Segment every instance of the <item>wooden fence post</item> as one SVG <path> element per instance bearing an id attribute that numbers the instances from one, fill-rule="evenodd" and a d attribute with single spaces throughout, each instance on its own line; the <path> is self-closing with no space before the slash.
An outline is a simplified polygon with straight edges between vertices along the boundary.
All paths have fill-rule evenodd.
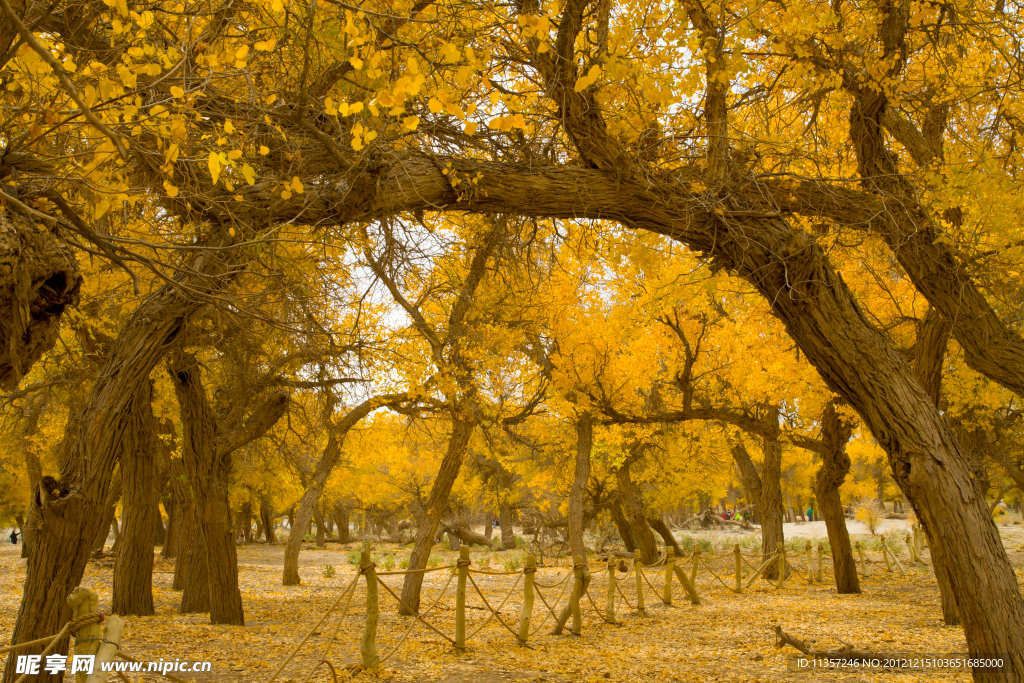
<path id="1" fill-rule="evenodd" d="M 536 572 L 536 557 L 531 554 L 527 556 L 526 565 L 523 571 L 525 576 L 524 595 L 517 641 L 520 646 L 525 646 L 528 640 L 530 619 L 531 619 L 534 600 L 534 576 Z"/>
<path id="2" fill-rule="evenodd" d="M 365 670 L 374 671 L 379 668 L 379 659 L 376 648 L 375 639 L 378 620 L 378 601 L 377 578 L 375 572 L 375 566 L 372 562 L 369 550 L 369 542 L 365 542 L 360 557 L 360 572 L 365 576 L 367 589 L 366 604 L 366 618 L 364 630 L 360 647 L 362 663 Z"/>
<path id="3" fill-rule="evenodd" d="M 911 560 L 914 564 L 916 568 L 922 561 L 917 551 L 915 539 L 908 533 L 905 538 Z"/>
<path id="4" fill-rule="evenodd" d="M 615 601 L 616 581 L 614 559 L 613 553 L 609 553 L 607 557 L 608 585 L 605 610 L 605 620 L 609 623 L 616 624 L 615 607 Z"/>
<path id="5" fill-rule="evenodd" d="M 666 548 L 666 568 L 663 594 L 662 598 L 664 604 L 672 605 L 671 587 L 672 577 L 674 571 L 675 559 L 674 548 Z"/>
<path id="6" fill-rule="evenodd" d="M 639 555 L 635 553 L 634 562 L 635 577 L 637 590 L 637 612 L 641 615 L 645 615 L 645 608 L 643 582 L 643 563 Z"/>
<path id="7" fill-rule="evenodd" d="M 812 583 L 814 581 L 814 577 L 812 555 L 812 545 L 809 539 L 805 543 L 805 548 L 807 572 L 808 583 Z"/>
<path id="8" fill-rule="evenodd" d="M 889 558 L 887 545 L 884 536 L 881 539 L 882 552 L 885 562 L 886 566 L 886 570 L 891 573 L 892 569 L 891 564 Z"/>
<path id="9" fill-rule="evenodd" d="M 742 593 L 742 561 L 740 547 L 738 543 L 734 545 L 735 567 L 735 592 L 738 594 Z"/>
<path id="10" fill-rule="evenodd" d="M 785 547 L 783 542 L 779 542 L 777 546 L 778 564 L 779 577 L 778 579 L 777 588 L 780 589 L 784 588 L 786 579 L 785 574 L 786 566 L 787 564 Z"/>
<path id="11" fill-rule="evenodd" d="M 96 622 L 80 627 L 75 637 L 73 655 L 95 655 L 102 640 L 103 627 L 101 622 Z M 75 587 L 67 598 L 67 602 L 72 610 L 72 618 L 77 618 L 84 615 L 98 612 L 98 595 L 90 589 L 79 587 Z M 76 675 L 76 683 L 85 683 L 88 674 L 79 671 Z"/>
<path id="12" fill-rule="evenodd" d="M 862 546 L 858 540 L 854 544 L 859 556 L 861 563 L 861 567 L 862 575 L 866 577 L 867 573 L 866 561 Z"/>
<path id="13" fill-rule="evenodd" d="M 586 589 L 584 582 L 584 576 L 586 565 L 583 557 L 577 555 L 574 559 L 574 587 L 571 604 L 573 624 L 571 633 L 578 636 L 581 635 L 582 617 L 580 602 Z"/>
<path id="14" fill-rule="evenodd" d="M 87 676 L 86 683 L 107 683 L 107 674 L 103 670 L 103 665 L 112 662 L 118 650 L 124 627 L 124 620 L 119 615 L 112 615 L 104 619 L 104 628 L 102 640 L 96 652 L 93 673 Z"/>
<path id="15" fill-rule="evenodd" d="M 689 576 L 691 584 L 695 585 L 695 580 L 697 573 L 699 565 L 701 551 L 699 546 L 695 546 L 693 556 L 692 566 L 691 571 Z"/>
<path id="16" fill-rule="evenodd" d="M 823 583 L 823 544 L 819 541 L 817 544 L 817 555 L 816 578 L 817 583 Z"/>
<path id="17" fill-rule="evenodd" d="M 466 614 L 465 616 L 466 587 L 470 562 L 469 545 L 462 545 L 457 563 L 458 576 L 457 581 L 455 625 L 456 629 L 456 650 L 461 652 L 465 650 Z"/>

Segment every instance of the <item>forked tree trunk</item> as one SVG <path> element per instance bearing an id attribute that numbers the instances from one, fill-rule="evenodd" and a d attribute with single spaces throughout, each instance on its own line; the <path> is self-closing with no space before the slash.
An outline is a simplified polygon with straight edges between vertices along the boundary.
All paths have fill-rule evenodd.
<path id="1" fill-rule="evenodd" d="M 576 423 L 577 445 L 573 480 L 568 499 L 568 541 L 572 557 L 580 556 L 586 558 L 584 539 L 584 508 L 586 489 L 590 477 L 593 442 L 593 432 L 594 416 L 588 412 L 578 416 Z"/>
<path id="2" fill-rule="evenodd" d="M 444 457 L 427 499 L 424 513 L 419 520 L 415 543 L 409 561 L 409 570 L 420 570 L 425 568 L 433 544 L 436 537 L 442 514 L 447 506 L 451 490 L 458 475 L 468 444 L 476 423 L 456 417 L 452 423 L 452 430 Z M 401 599 L 405 606 L 399 606 L 399 614 L 411 615 L 419 611 L 420 595 L 423 572 L 406 574 L 403 584 Z"/>
<path id="3" fill-rule="evenodd" d="M 833 558 L 834 574 L 838 594 L 852 594 L 861 592 L 855 559 L 846 524 L 845 516 L 839 493 L 839 489 L 851 467 L 851 461 L 845 449 L 852 433 L 852 427 L 849 422 L 841 420 L 835 409 L 835 401 L 830 401 L 825 406 L 821 421 L 822 463 L 816 474 L 814 485 L 819 510 L 825 521 Z"/>
<path id="4" fill-rule="evenodd" d="M 359 404 L 329 428 L 328 442 L 315 468 L 307 488 L 300 500 L 290 530 L 285 551 L 282 585 L 297 585 L 301 582 L 298 573 L 298 559 L 304 532 L 308 527 L 319 506 L 323 488 L 338 462 L 344 440 L 350 430 L 367 415 L 377 408 L 399 399 L 399 396 L 374 396 Z M 322 518 L 318 524 L 318 544 L 322 545 L 322 531 L 323 527 Z M 447 495 L 442 506 L 447 504 Z"/>
<path id="5" fill-rule="evenodd" d="M 155 446 L 154 419 L 152 409 L 152 382 L 141 383 L 135 403 L 138 410 L 131 420 L 125 432 L 120 461 L 124 505 L 122 533 L 113 571 L 112 611 L 121 615 L 150 616 L 154 614 L 152 587 L 155 539 L 155 524 L 159 523 L 156 492 L 154 488 L 155 468 L 154 450 Z"/>
<path id="6" fill-rule="evenodd" d="M 513 509 L 511 505 L 507 500 L 503 500 L 500 505 L 499 510 L 499 516 L 501 532 L 501 545 L 504 550 L 511 550 L 515 548 L 514 520 Z"/>
<path id="7" fill-rule="evenodd" d="M 624 518 L 630 530 L 636 545 L 635 552 L 639 553 L 643 563 L 652 564 L 658 559 L 657 547 L 654 535 L 647 522 L 642 495 L 639 489 L 631 480 L 630 466 L 636 461 L 634 457 L 630 455 L 616 472 L 619 500 Z"/>

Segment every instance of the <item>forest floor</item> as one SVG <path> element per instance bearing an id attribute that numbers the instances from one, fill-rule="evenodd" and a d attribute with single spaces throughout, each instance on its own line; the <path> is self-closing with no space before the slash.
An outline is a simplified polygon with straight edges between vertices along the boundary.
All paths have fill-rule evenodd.
<path id="1" fill-rule="evenodd" d="M 538 598 L 529 648 L 519 648 L 510 632 L 493 620 L 467 642 L 467 651 L 460 655 L 437 634 L 419 625 L 376 675 L 358 671 L 360 641 L 365 601 L 362 581 L 344 619 L 329 618 L 276 680 L 300 683 L 323 656 L 326 645 L 335 636 L 328 659 L 337 670 L 338 680 L 461 683 L 652 681 L 970 681 L 970 673 L 945 670 L 798 670 L 796 650 L 775 648 L 774 625 L 781 624 L 786 632 L 824 650 L 838 648 L 843 641 L 878 652 L 941 655 L 966 652 L 962 629 L 942 625 L 936 585 L 929 568 L 907 568 L 906 574 L 886 572 L 880 553 L 869 553 L 870 562 L 861 595 L 837 595 L 826 567 L 825 584 L 810 583 L 801 575 L 806 566 L 802 554 L 792 558 L 796 572 L 781 591 L 762 579 L 738 596 L 722 586 L 702 565 L 696 579 L 703 604 L 691 606 L 677 583 L 672 606 L 666 606 L 646 584 L 647 615 L 641 616 L 617 599 L 617 625 L 607 624 L 587 602 L 581 637 L 550 635 L 551 619 L 540 625 L 545 609 Z M 180 593 L 170 590 L 174 562 L 158 558 L 154 578 L 155 617 L 128 617 L 122 642 L 125 653 L 142 660 L 200 660 L 213 662 L 211 674 L 181 674 L 182 678 L 199 681 L 265 682 L 354 578 L 357 546 L 332 543 L 324 551 L 305 547 L 300 558 L 301 586 L 281 587 L 283 545 L 252 544 L 238 547 L 240 582 L 246 613 L 245 627 L 209 625 L 207 615 L 177 615 Z M 0 544 L 0 632 L 12 632 L 26 567 L 17 546 Z M 517 576 L 477 575 L 473 577 L 494 608 L 511 595 L 499 612 L 505 623 L 516 629 L 522 592 Z M 383 658 L 412 623 L 396 614 L 394 599 L 381 589 L 377 650 Z M 99 592 L 101 611 L 110 606 L 112 578 L 110 561 L 90 562 L 82 584 Z M 487 552 L 473 550 L 474 569 L 516 570 L 524 551 Z M 1000 529 L 1020 581 L 1024 582 L 1024 528 L 1013 526 Z M 448 634 L 453 634 L 455 581 L 426 619 Z M 426 574 L 422 606 L 428 607 L 452 576 L 448 569 Z M 570 572 L 565 561 L 550 561 L 535 574 L 539 583 L 552 584 Z M 407 556 L 407 551 L 390 545 L 374 550 L 379 572 Z M 490 615 L 477 595 L 467 598 L 468 633 Z M 604 610 L 607 572 L 594 570 L 591 592 L 596 609 Z M 733 559 L 727 550 L 711 566 L 732 586 Z M 431 561 L 453 564 L 455 555 L 438 545 Z M 622 586 L 631 606 L 636 601 L 632 575 Z M 386 576 L 382 579 L 399 593 L 401 576 Z M 553 603 L 561 587 L 543 589 L 544 598 Z M 660 590 L 663 572 L 650 571 L 649 580 Z M 132 674 L 131 681 L 167 680 L 153 675 Z M 310 680 L 332 681 L 324 666 Z"/>

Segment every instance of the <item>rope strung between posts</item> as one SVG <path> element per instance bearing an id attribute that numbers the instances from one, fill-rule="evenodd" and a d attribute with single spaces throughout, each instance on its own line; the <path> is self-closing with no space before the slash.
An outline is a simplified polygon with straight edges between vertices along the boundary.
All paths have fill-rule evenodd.
<path id="1" fill-rule="evenodd" d="M 326 663 L 330 669 L 335 680 L 337 679 L 333 665 L 329 662 L 327 658 L 335 640 L 356 592 L 353 587 L 348 598 L 338 617 L 337 624 L 331 638 L 326 645 L 324 653 L 318 663 L 302 682 L 307 683 L 311 678 L 320 665 Z M 358 581 L 358 573 L 355 580 Z M 354 588 L 354 581 L 352 585 Z"/>
<path id="2" fill-rule="evenodd" d="M 534 583 L 535 587 L 551 588 L 555 588 L 565 583 L 567 579 L 573 576 L 573 572 L 569 571 L 558 581 L 554 583 L 548 584 L 544 584 L 539 582 L 535 579 Z"/>
<path id="3" fill-rule="evenodd" d="M 656 595 L 662 595 L 664 586 L 662 584 L 662 588 L 657 588 L 652 584 L 645 571 L 641 570 L 641 575 L 652 591 L 654 591 Z M 650 566 L 653 568 L 655 565 Z"/>
<path id="4" fill-rule="evenodd" d="M 709 565 L 709 564 L 702 559 L 701 562 L 712 576 L 720 583 L 726 588 L 730 590 L 731 592 L 735 592 L 735 587 L 727 584 L 725 582 Z"/>
<path id="5" fill-rule="evenodd" d="M 444 638 L 454 646 L 456 644 L 455 640 L 446 635 L 433 625 L 428 622 L 413 610 L 407 606 L 395 592 L 383 581 L 378 581 L 378 585 L 383 586 L 388 593 L 398 602 L 400 606 L 413 615 L 418 620 L 442 637 Z"/>
<path id="6" fill-rule="evenodd" d="M 537 633 L 544 624 L 549 616 L 554 616 L 557 623 L 558 619 L 558 616 L 549 604 L 535 584 L 535 591 L 538 597 L 540 597 L 548 611 L 548 612 L 544 617 L 529 634 L 529 638 Z M 568 584 L 564 580 L 560 582 L 562 585 L 562 589 L 555 601 L 556 608 L 565 594 Z M 553 584 L 556 586 L 560 584 Z"/>
<path id="7" fill-rule="evenodd" d="M 306 635 L 299 644 L 298 644 L 270 678 L 267 683 L 272 683 L 280 674 L 288 663 L 292 660 L 299 650 L 319 628 L 350 590 L 354 593 L 354 588 L 362 573 L 356 573 L 352 580 L 337 599 L 325 613 L 317 623 Z"/>
<path id="8" fill-rule="evenodd" d="M 395 646 L 384 657 L 379 660 L 381 665 L 388 660 L 404 643 L 419 622 L 416 620 L 413 621 Z M 430 607 L 419 616 L 425 616 L 431 612 L 439 603 L 441 599 L 448 589 L 456 575 L 452 574 Z"/>
<path id="9" fill-rule="evenodd" d="M 66 636 L 69 631 L 77 631 L 80 627 L 91 623 L 102 622 L 105 617 L 104 613 L 100 612 L 96 612 L 81 616 L 68 622 L 57 635 L 49 636 L 0 648 L 0 654 L 4 654 L 34 647 L 38 645 L 47 644 L 55 640 Z"/>
<path id="10" fill-rule="evenodd" d="M 492 608 L 479 588 L 472 576 L 468 576 L 470 582 L 483 601 L 486 607 L 491 611 L 491 615 L 479 626 L 471 633 L 466 636 L 467 640 L 475 635 L 487 625 L 493 618 L 497 618 L 499 623 L 512 633 L 514 637 L 518 638 L 518 632 L 507 625 L 501 618 L 499 612 L 511 596 L 522 578 L 523 574 L 519 572 L 519 576 L 501 603 L 496 610 Z"/>
<path id="11" fill-rule="evenodd" d="M 103 613 L 91 613 L 69 621 L 56 635 L 49 638 L 51 640 L 39 657 L 45 658 L 57 645 L 73 631 L 77 631 L 82 626 L 91 623 L 102 622 L 105 617 Z M 10 647 L 8 651 L 15 648 L 19 649 L 32 644 L 37 644 L 47 639 L 40 639 L 29 643 L 25 643 Z M 15 683 L 23 683 L 30 675 L 26 672 L 17 679 Z"/>
<path id="12" fill-rule="evenodd" d="M 412 570 L 399 570 L 380 572 L 376 572 L 377 576 L 403 575 L 425 573 L 441 571 L 454 568 L 458 565 L 444 565 L 435 567 Z"/>

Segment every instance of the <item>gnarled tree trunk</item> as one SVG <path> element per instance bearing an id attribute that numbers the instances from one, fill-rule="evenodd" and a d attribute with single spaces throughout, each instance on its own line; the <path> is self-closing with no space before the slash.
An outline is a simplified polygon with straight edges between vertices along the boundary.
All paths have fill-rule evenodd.
<path id="1" fill-rule="evenodd" d="M 452 422 L 452 429 L 447 449 L 427 500 L 425 508 L 419 520 L 414 547 L 410 557 L 408 570 L 417 570 L 425 568 L 433 544 L 436 537 L 442 514 L 446 508 L 452 487 L 456 479 L 476 422 L 455 417 Z M 423 573 L 419 572 L 413 574 L 406 574 L 400 599 L 406 607 L 399 606 L 399 613 L 405 615 L 418 614 Z"/>
<path id="2" fill-rule="evenodd" d="M 846 525 L 845 516 L 839 493 L 839 489 L 850 469 L 851 461 L 846 452 L 846 445 L 852 433 L 851 424 L 840 419 L 835 409 L 835 402 L 829 401 L 823 411 L 821 426 L 822 455 L 823 461 L 815 477 L 815 490 L 819 509 L 825 521 L 833 558 L 834 572 L 838 594 L 861 593 L 855 558 Z"/>
<path id="3" fill-rule="evenodd" d="M 135 404 L 138 410 L 126 429 L 120 461 L 121 465 L 124 506 L 122 531 L 113 572 L 113 590 L 112 611 L 121 615 L 149 616 L 154 614 L 152 586 L 155 540 L 155 524 L 159 524 L 156 492 L 154 488 L 155 470 L 154 452 L 155 446 L 154 420 L 152 409 L 152 382 L 141 383 Z"/>
<path id="4" fill-rule="evenodd" d="M 580 556 L 586 559 L 586 551 L 583 538 L 584 528 L 584 508 L 586 489 L 590 476 L 594 418 L 590 412 L 578 416 L 576 421 L 577 449 L 575 459 L 574 476 L 568 499 L 568 541 L 572 557 Z"/>
<path id="5" fill-rule="evenodd" d="M 624 518 L 631 532 L 634 541 L 636 545 L 635 552 L 638 552 L 643 562 L 647 564 L 653 564 L 659 558 L 655 538 L 647 522 L 642 495 L 638 487 L 632 482 L 630 468 L 636 457 L 632 455 L 627 458 L 616 472 L 616 477 L 618 489 L 618 496 Z"/>

